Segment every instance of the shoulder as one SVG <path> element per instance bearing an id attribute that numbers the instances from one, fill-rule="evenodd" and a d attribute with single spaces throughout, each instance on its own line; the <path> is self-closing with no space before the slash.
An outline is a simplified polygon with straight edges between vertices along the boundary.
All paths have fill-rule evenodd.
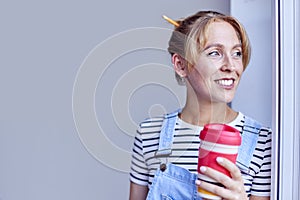
<path id="1" fill-rule="evenodd" d="M 178 110 L 176 111 L 158 116 L 147 118 L 145 119 L 139 124 L 137 132 L 143 140 L 144 139 L 155 139 L 159 136 L 163 126 L 164 126 L 164 123 L 168 121 L 170 122 L 171 117 L 173 119 L 175 119 L 175 123 L 177 124 L 178 117 L 177 119 L 178 114 Z M 174 121 L 172 120 L 171 120 L 173 123 Z"/>
<path id="2" fill-rule="evenodd" d="M 243 115 L 242 126 L 242 130 L 258 134 L 258 143 L 266 145 L 268 143 L 267 147 L 271 145 L 272 132 L 271 128 L 265 125 L 253 118 L 242 114 Z"/>
<path id="3" fill-rule="evenodd" d="M 165 117 L 164 116 L 163 114 L 162 116 L 158 116 L 144 119 L 141 123 L 140 121 L 139 127 L 142 128 L 147 128 L 155 126 L 160 125 L 162 124 Z"/>
<path id="4" fill-rule="evenodd" d="M 244 121 L 244 127 L 249 127 L 251 128 L 258 129 L 260 134 L 267 135 L 271 134 L 272 132 L 272 131 L 270 127 L 265 125 L 253 118 L 249 116 L 245 115 L 243 115 Z"/>
<path id="5" fill-rule="evenodd" d="M 178 112 L 179 112 L 178 110 L 170 113 L 160 115 L 155 117 L 147 118 L 140 123 L 139 125 L 139 129 L 142 133 L 144 131 L 155 130 L 159 129 L 160 130 L 166 118 L 168 119 L 170 118 L 174 118 L 178 116 Z"/>
<path id="6" fill-rule="evenodd" d="M 250 116 L 244 114 L 240 112 L 239 113 L 237 117 L 234 121 L 229 124 L 230 125 L 236 128 L 242 133 L 246 131 L 251 133 L 258 134 L 260 140 L 264 140 L 266 141 L 271 139 L 272 132 L 271 128 L 265 125 L 254 118 Z"/>
<path id="7" fill-rule="evenodd" d="M 147 118 L 140 122 L 137 129 L 137 135 L 141 140 L 145 140 L 159 137 L 159 136 L 164 119 L 165 119 L 163 115 L 161 116 Z"/>
<path id="8" fill-rule="evenodd" d="M 147 131 L 145 130 L 157 129 L 159 128 L 160 129 L 162 125 L 165 118 L 163 117 L 165 116 L 156 116 L 158 117 L 153 117 L 144 119 L 139 125 L 138 128 L 140 130 Z"/>
<path id="9" fill-rule="evenodd" d="M 243 127 L 243 134 L 247 132 L 248 137 L 249 138 L 251 138 L 251 141 L 255 141 L 253 154 L 250 166 L 251 171 L 253 171 L 253 172 L 252 176 L 256 178 L 265 173 L 269 173 L 269 172 L 271 168 L 271 149 L 272 141 L 271 137 L 272 131 L 270 127 L 264 125 L 258 121 L 253 118 L 244 115 L 243 118 L 244 118 Z M 260 173 L 260 175 L 257 174 Z"/>
<path id="10" fill-rule="evenodd" d="M 272 132 L 271 128 L 270 127 L 265 125 L 251 116 L 243 114 L 242 112 L 239 112 L 237 117 L 234 121 L 235 125 L 246 127 L 259 129 L 262 132 Z"/>

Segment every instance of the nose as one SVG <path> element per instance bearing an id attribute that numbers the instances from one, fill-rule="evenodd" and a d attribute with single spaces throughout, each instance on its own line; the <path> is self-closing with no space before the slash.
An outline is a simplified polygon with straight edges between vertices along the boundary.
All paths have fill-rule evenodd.
<path id="1" fill-rule="evenodd" d="M 223 71 L 227 71 L 231 72 L 235 70 L 235 65 L 233 59 L 231 55 L 226 55 L 228 54 L 224 55 L 223 59 L 223 63 L 221 69 Z"/>

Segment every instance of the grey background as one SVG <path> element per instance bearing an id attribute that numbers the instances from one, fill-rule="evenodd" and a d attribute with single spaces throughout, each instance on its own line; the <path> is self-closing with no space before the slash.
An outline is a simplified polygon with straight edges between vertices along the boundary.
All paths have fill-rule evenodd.
<path id="1" fill-rule="evenodd" d="M 271 127 L 272 119 L 272 108 L 276 108 L 272 103 L 272 36 L 272 0 L 265 0 L 261 1 L 253 0 L 245 0 L 243 1 L 231 1 L 231 14 L 237 18 L 242 22 L 246 29 L 252 45 L 252 51 L 251 60 L 244 74 L 240 85 L 232 105 L 236 109 L 258 120 L 266 125 Z"/>
<path id="2" fill-rule="evenodd" d="M 84 60 L 95 47 L 113 35 L 136 28 L 153 27 L 172 28 L 169 24 L 162 20 L 161 15 L 166 14 L 171 17 L 178 18 L 188 15 L 202 9 L 215 9 L 226 13 L 230 13 L 230 1 L 219 0 L 193 1 L 122 1 L 36 1 L 32 0 L 24 1 L 1 1 L 0 12 L 1 31 L 0 44 L 0 85 L 1 89 L 0 120 L 0 200 L 79 199 L 128 199 L 129 179 L 128 174 L 109 167 L 95 159 L 80 140 L 74 123 L 72 109 L 72 92 L 77 73 Z M 232 13 L 244 23 L 249 33 L 253 48 L 253 59 L 248 69 L 233 105 L 237 109 L 258 119 L 266 124 L 270 124 L 271 106 L 271 78 L 269 72 L 271 68 L 271 40 L 269 26 L 271 22 L 269 10 L 270 0 L 266 1 L 231 1 Z M 133 138 L 116 125 L 111 109 L 111 91 L 117 84 L 121 76 L 137 65 L 154 62 L 169 66 L 170 62 L 168 54 L 164 51 L 146 49 L 121 56 L 114 61 L 99 82 L 95 95 L 95 112 L 106 136 L 113 144 L 129 153 L 132 145 Z M 167 88 L 154 84 L 141 87 L 132 94 L 130 99 L 123 99 L 129 102 L 128 115 L 137 123 L 148 116 L 176 109 L 179 105 L 178 98 Z M 259 95 L 249 96 L 249 89 Z M 173 80 L 173 76 L 165 77 Z"/>

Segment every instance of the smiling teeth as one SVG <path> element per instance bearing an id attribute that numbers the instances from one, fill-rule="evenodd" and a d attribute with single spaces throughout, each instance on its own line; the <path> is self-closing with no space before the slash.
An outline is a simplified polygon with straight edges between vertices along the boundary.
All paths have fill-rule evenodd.
<path id="1" fill-rule="evenodd" d="M 233 80 L 231 79 L 229 80 L 218 80 L 217 83 L 221 85 L 228 86 L 232 85 L 233 84 Z"/>

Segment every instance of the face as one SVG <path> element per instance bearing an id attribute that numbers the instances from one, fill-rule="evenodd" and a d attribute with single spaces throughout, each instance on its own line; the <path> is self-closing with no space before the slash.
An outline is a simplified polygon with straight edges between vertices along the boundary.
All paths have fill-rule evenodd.
<path id="1" fill-rule="evenodd" d="M 209 25 L 207 35 L 207 41 L 199 56 L 196 65 L 187 70 L 186 78 L 192 88 L 199 99 L 210 102 L 222 102 L 227 103 L 231 102 L 234 96 L 242 74 L 243 73 L 242 52 L 241 44 L 233 27 L 228 22 L 214 22 Z"/>

